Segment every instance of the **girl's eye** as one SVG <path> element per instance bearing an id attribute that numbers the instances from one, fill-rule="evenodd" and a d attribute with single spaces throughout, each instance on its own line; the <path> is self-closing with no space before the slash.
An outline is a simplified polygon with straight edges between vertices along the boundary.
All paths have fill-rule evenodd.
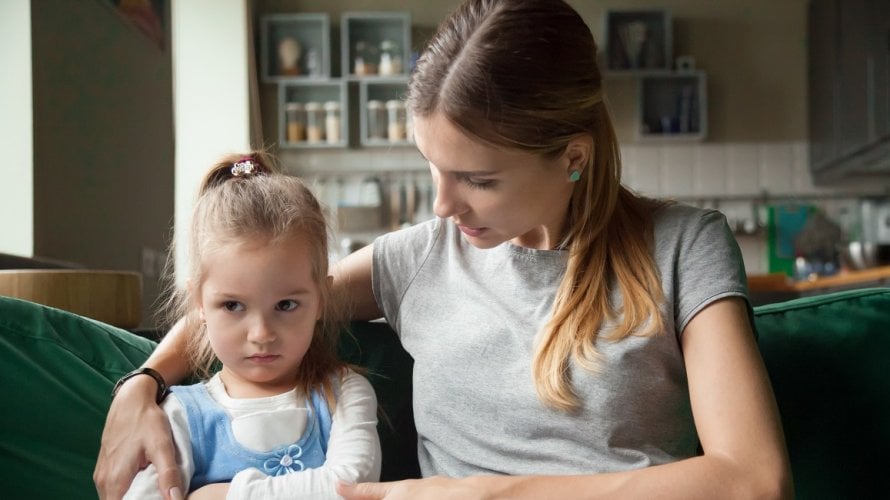
<path id="1" fill-rule="evenodd" d="M 299 305 L 296 301 L 292 300 L 283 300 L 277 303 L 276 308 L 281 311 L 292 311 L 296 309 Z"/>
<path id="2" fill-rule="evenodd" d="M 223 308 L 231 312 L 236 312 L 241 311 L 245 308 L 240 302 L 234 301 L 227 301 L 223 303 Z"/>

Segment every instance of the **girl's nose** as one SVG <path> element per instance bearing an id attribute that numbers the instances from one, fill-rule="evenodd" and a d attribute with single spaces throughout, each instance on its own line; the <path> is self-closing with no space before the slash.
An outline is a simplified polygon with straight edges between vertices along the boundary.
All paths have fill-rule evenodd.
<path id="1" fill-rule="evenodd" d="M 248 341 L 259 344 L 264 344 L 269 343 L 275 340 L 275 336 L 274 331 L 270 323 L 266 318 L 261 316 L 255 319 L 252 323 L 248 332 Z"/>

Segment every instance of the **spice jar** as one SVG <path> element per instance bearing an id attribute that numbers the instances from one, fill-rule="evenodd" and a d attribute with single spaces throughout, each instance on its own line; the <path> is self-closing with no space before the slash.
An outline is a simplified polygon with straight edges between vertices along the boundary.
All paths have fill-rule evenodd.
<path id="1" fill-rule="evenodd" d="M 329 101 L 324 104 L 325 116 L 325 123 L 326 141 L 330 144 L 335 144 L 340 142 L 341 138 L 341 107 L 339 101 Z"/>
<path id="2" fill-rule="evenodd" d="M 306 138 L 309 143 L 320 143 L 324 138 L 324 113 L 321 104 L 318 102 L 307 102 L 304 107 L 305 108 L 306 126 Z"/>
<path id="3" fill-rule="evenodd" d="M 367 103 L 367 137 L 371 140 L 382 140 L 386 139 L 387 133 L 387 129 L 386 120 L 387 120 L 385 107 L 383 101 L 377 100 L 369 100 Z"/>
<path id="4" fill-rule="evenodd" d="M 381 41 L 380 50 L 379 75 L 394 75 L 402 73 L 401 55 L 398 50 L 398 46 L 393 42 L 389 40 Z"/>
<path id="5" fill-rule="evenodd" d="M 376 47 L 360 39 L 356 44 L 354 50 L 354 74 L 360 76 L 364 76 L 377 74 L 378 70 L 378 56 Z"/>
<path id="6" fill-rule="evenodd" d="M 290 102 L 285 105 L 286 121 L 286 138 L 288 142 L 297 142 L 304 141 L 306 133 L 305 124 L 305 111 L 302 103 Z"/>
<path id="7" fill-rule="evenodd" d="M 386 102 L 386 106 L 388 113 L 388 121 L 387 134 L 389 142 L 397 142 L 406 140 L 406 112 L 405 103 L 400 100 L 390 100 Z"/>

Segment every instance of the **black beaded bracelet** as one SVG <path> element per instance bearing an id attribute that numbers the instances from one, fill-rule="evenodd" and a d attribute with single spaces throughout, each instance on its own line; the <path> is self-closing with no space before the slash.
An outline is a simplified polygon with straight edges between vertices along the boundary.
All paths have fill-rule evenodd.
<path id="1" fill-rule="evenodd" d="M 169 389 L 165 381 L 159 372 L 151 368 L 144 367 L 130 372 L 119 379 L 113 387 L 111 395 L 113 400 L 123 383 L 132 378 L 138 375 L 147 375 L 153 378 L 156 382 L 158 386 L 156 400 L 157 404 L 161 404 L 169 393 Z"/>

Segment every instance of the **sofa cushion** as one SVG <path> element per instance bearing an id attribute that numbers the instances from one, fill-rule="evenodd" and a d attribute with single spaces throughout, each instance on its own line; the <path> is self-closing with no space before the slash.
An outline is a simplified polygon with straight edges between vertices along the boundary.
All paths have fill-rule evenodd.
<path id="1" fill-rule="evenodd" d="M 110 393 L 115 380 L 141 363 L 154 348 L 154 343 L 120 329 L 63 311 L 8 297 L 0 297 L 0 393 L 4 398 L 4 408 L 0 413 L 0 469 L 4 473 L 3 496 L 7 498 L 96 498 L 96 493 L 91 477 L 99 447 L 102 428 L 110 401 Z"/>
<path id="2" fill-rule="evenodd" d="M 868 498 L 884 490 L 886 472 L 882 465 L 890 445 L 890 377 L 887 372 L 890 365 L 890 288 L 839 292 L 755 308 L 755 322 L 759 335 L 759 344 L 779 406 L 791 461 L 797 498 Z"/>

